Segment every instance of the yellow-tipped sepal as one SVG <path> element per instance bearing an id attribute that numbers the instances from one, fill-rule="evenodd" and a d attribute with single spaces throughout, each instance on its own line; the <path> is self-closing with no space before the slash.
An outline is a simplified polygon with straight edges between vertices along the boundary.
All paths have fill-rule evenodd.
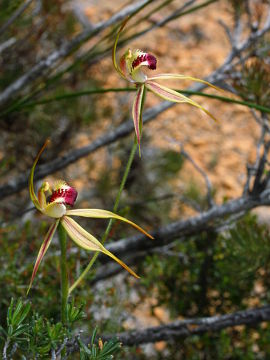
<path id="1" fill-rule="evenodd" d="M 106 210 L 100 209 L 73 209 L 71 210 L 67 210 L 66 215 L 71 216 L 78 216 L 92 218 L 93 218 L 114 219 L 122 221 L 127 223 L 134 227 L 145 235 L 152 239 L 153 239 L 153 237 L 143 229 L 139 226 L 133 222 L 112 212 Z"/>
<path id="2" fill-rule="evenodd" d="M 131 269 L 119 259 L 105 248 L 96 238 L 85 230 L 77 223 L 71 218 L 67 216 L 65 216 L 60 220 L 62 225 L 70 237 L 77 245 L 86 250 L 94 251 L 98 251 L 103 253 L 109 256 L 123 267 L 132 275 L 137 278 L 140 277 Z"/>

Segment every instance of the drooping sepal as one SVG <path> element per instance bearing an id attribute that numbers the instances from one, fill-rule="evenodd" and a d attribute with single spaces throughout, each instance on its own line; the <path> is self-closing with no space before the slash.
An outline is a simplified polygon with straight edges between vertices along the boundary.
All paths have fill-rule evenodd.
<path id="1" fill-rule="evenodd" d="M 34 279 L 39 267 L 42 260 L 48 249 L 55 232 L 59 223 L 59 220 L 56 220 L 50 227 L 47 233 L 39 251 L 34 267 L 31 278 L 30 283 L 28 288 L 27 293 L 28 294 L 30 290 Z"/>
<path id="2" fill-rule="evenodd" d="M 103 253 L 109 256 L 127 270 L 131 274 L 138 279 L 140 277 L 131 269 L 119 259 L 105 248 L 96 238 L 85 230 L 77 223 L 73 219 L 68 216 L 65 216 L 60 220 L 62 225 L 68 234 L 75 243 L 82 248 L 86 250 L 94 251 L 98 251 Z"/>
<path id="3" fill-rule="evenodd" d="M 187 103 L 200 109 L 213 119 L 213 120 L 217 122 L 218 120 L 207 110 L 202 106 L 196 102 L 192 100 L 186 96 L 173 90 L 152 81 L 148 81 L 145 85 L 147 89 L 151 91 L 158 96 L 163 99 L 166 100 L 173 102 L 180 103 Z"/>
<path id="4" fill-rule="evenodd" d="M 155 80 L 173 80 L 177 79 L 184 80 L 190 80 L 196 82 L 202 83 L 219 91 L 223 92 L 223 89 L 220 88 L 212 84 L 205 80 L 193 77 L 180 74 L 173 74 L 175 73 L 169 74 L 165 73 L 163 74 L 159 74 L 151 76 L 153 77 L 148 77 L 149 82 L 150 81 Z"/>
<path id="5" fill-rule="evenodd" d="M 142 119 L 143 101 L 145 88 L 144 85 L 142 85 L 138 88 L 133 104 L 132 111 L 132 115 L 134 124 L 135 132 L 138 143 L 139 149 L 139 153 L 140 151 L 140 140 L 142 125 Z"/>

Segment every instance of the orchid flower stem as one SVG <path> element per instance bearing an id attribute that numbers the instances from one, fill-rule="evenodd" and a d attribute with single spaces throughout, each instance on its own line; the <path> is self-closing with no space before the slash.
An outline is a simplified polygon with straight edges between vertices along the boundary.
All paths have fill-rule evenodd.
<path id="1" fill-rule="evenodd" d="M 65 230 L 61 224 L 59 224 L 58 227 L 59 240 L 61 251 L 61 259 L 60 257 L 61 265 L 61 317 L 62 323 L 67 324 L 67 312 L 68 290 L 68 282 L 67 263 L 67 259 L 66 255 L 67 251 L 67 236 Z"/>
<path id="2" fill-rule="evenodd" d="M 133 146 L 131 150 L 127 164 L 122 179 L 118 192 L 114 205 L 113 210 L 113 212 L 117 212 L 122 192 L 125 186 L 128 175 L 138 146 L 136 138 L 135 137 Z M 73 284 L 69 289 L 68 293 L 71 294 L 71 293 L 81 282 L 88 273 L 92 267 L 96 260 L 99 254 L 99 252 L 95 252 L 89 263 L 85 269 L 79 277 Z M 108 237 L 114 221 L 115 220 L 111 219 L 110 220 L 104 233 L 101 241 L 102 245 L 106 241 Z"/>

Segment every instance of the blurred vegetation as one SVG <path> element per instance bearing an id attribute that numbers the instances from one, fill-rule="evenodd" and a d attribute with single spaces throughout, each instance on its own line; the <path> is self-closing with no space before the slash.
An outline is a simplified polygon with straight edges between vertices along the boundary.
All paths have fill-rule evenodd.
<path id="1" fill-rule="evenodd" d="M 25 296 L 35 257 L 49 225 L 32 211 L 27 190 L 17 194 L 1 202 L 0 223 L 0 352 L 8 344 L 7 350 L 23 358 L 28 355 L 46 359 L 65 342 L 62 353 L 69 351 L 65 343 L 75 339 L 80 352 L 76 358 L 107 360 L 112 355 L 117 359 L 241 359 L 266 359 L 270 352 L 270 325 L 265 323 L 249 328 L 239 327 L 175 342 L 169 341 L 161 351 L 153 345 L 149 356 L 144 346 L 133 348 L 121 348 L 116 339 L 104 344 L 98 341 L 99 336 L 124 330 L 129 321 L 136 323 L 133 313 L 136 307 L 150 299 L 152 314 L 156 319 L 156 308 L 161 309 L 170 319 L 207 316 L 227 313 L 269 303 L 270 299 L 270 236 L 268 227 L 258 224 L 256 217 L 250 214 L 230 225 L 222 232 L 208 230 L 188 238 L 177 239 L 172 245 L 159 251 L 151 251 L 142 262 L 134 265 L 142 278 L 138 283 L 124 274 L 92 286 L 98 262 L 93 271 L 71 298 L 69 308 L 69 323 L 66 327 L 60 322 L 59 307 L 60 290 L 59 283 L 60 264 L 58 245 L 53 241 L 39 270 L 28 300 Z M 74 97 L 39 105 L 34 103 L 47 98 L 53 98 L 72 92 L 103 87 L 105 83 L 94 77 L 97 71 L 102 73 L 103 69 L 90 66 L 111 46 L 114 34 L 111 29 L 105 36 L 81 52 L 75 52 L 48 74 L 12 98 L 0 111 L 0 177 L 3 182 L 30 168 L 37 150 L 48 136 L 52 139 L 53 149 L 46 152 L 39 163 L 45 163 L 63 154 L 72 146 L 83 146 L 83 135 L 110 129 L 106 120 L 112 121 L 114 125 L 120 124 L 130 117 L 130 107 L 123 98 L 117 100 L 107 97 L 101 99 L 98 95 Z M 150 135 L 144 134 L 144 146 L 143 159 L 135 157 L 120 204 L 119 214 L 130 218 L 148 230 L 167 224 L 180 216 L 195 203 L 202 209 L 208 208 L 205 193 L 195 177 L 181 191 L 175 188 L 175 179 L 181 176 L 185 162 L 179 151 L 157 149 L 150 145 Z M 0 36 L 1 42 L 14 37 L 17 42 L 0 53 L 0 91 L 33 67 L 37 62 L 77 34 L 83 28 L 63 0 L 40 1 L 41 7 L 34 16 L 35 2 Z M 109 209 L 113 206 L 133 139 L 129 138 L 111 145 L 105 150 L 72 170 L 77 179 L 81 173 L 85 178 L 78 203 Z M 255 54 L 240 68 L 231 83 L 242 99 L 269 107 L 269 42 L 266 35 Z M 89 262 L 90 254 L 72 247 L 69 241 L 68 262 L 71 283 L 75 280 Z M 1 0 L 0 5 L 0 23 L 4 24 L 23 1 Z M 80 223 L 90 229 L 100 240 L 107 222 L 81 219 Z M 116 223 L 110 234 L 110 242 L 134 234 L 133 230 Z M 227 1 L 241 12 L 245 11 L 244 1 Z M 80 340 L 93 334 L 88 347 Z M 61 177 L 70 177 L 68 170 L 63 170 Z M 164 7 L 171 2 L 158 1 Z M 141 20 L 133 29 L 136 34 Z M 150 18 L 154 7 L 152 7 L 146 19 Z M 23 106 L 31 102 L 31 106 Z"/>
<path id="2" fill-rule="evenodd" d="M 8 309 L 6 321 L 6 329 L 0 326 L 0 340 L 4 343 L 3 348 L 3 357 L 8 358 L 19 357 L 27 359 L 23 354 L 27 354 L 27 358 L 38 358 L 42 359 L 55 358 L 60 356 L 67 357 L 71 348 L 76 346 L 80 354 L 80 359 L 85 360 L 108 360 L 113 358 L 113 354 L 118 353 L 121 347 L 120 343 L 116 339 L 103 343 L 101 339 L 98 340 L 98 346 L 96 343 L 96 335 L 97 329 L 94 330 L 90 343 L 86 346 L 78 334 L 74 341 L 72 334 L 72 329 L 75 322 L 83 318 L 82 306 L 76 307 L 73 302 L 68 305 L 67 314 L 68 323 L 65 327 L 61 322 L 53 323 L 37 313 L 31 313 L 31 307 L 30 303 L 24 302 L 20 299 L 15 303 L 12 298 Z"/>

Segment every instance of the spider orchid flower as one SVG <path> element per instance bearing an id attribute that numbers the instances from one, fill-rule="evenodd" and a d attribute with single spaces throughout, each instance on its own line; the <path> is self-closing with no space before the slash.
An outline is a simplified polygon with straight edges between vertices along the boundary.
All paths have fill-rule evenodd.
<path id="1" fill-rule="evenodd" d="M 50 245 L 52 239 L 59 223 L 62 225 L 66 232 L 75 243 L 80 247 L 86 250 L 93 251 L 98 251 L 107 255 L 117 262 L 135 277 L 138 278 L 140 277 L 124 263 L 109 251 L 91 234 L 85 230 L 76 222 L 70 216 L 79 216 L 92 218 L 115 219 L 128 223 L 153 240 L 153 237 L 133 222 L 110 211 L 99 209 L 70 209 L 75 203 L 77 196 L 77 191 L 72 187 L 63 181 L 57 181 L 52 187 L 48 182 L 44 182 L 39 189 L 37 195 L 35 194 L 33 180 L 35 167 L 41 155 L 49 141 L 47 140 L 38 154 L 31 170 L 29 180 L 29 190 L 31 199 L 37 209 L 42 213 L 55 220 L 49 229 L 39 251 L 34 267 L 29 287 L 27 293 L 29 292 L 38 269 L 41 262 Z"/>
<path id="2" fill-rule="evenodd" d="M 117 62 L 116 57 L 116 50 L 120 34 L 127 22 L 127 19 L 122 25 L 117 34 L 112 53 L 113 64 L 116 70 L 123 78 L 136 86 L 137 90 L 132 109 L 132 114 L 135 131 L 139 147 L 140 147 L 140 140 L 142 125 L 142 114 L 145 90 L 149 90 L 156 95 L 165 100 L 177 103 L 187 103 L 200 109 L 216 121 L 214 116 L 202 106 L 188 97 L 174 90 L 160 84 L 156 82 L 156 80 L 185 79 L 199 82 L 216 89 L 217 90 L 222 90 L 204 80 L 180 74 L 166 74 L 168 73 L 154 75 L 150 77 L 142 70 L 146 68 L 152 70 L 156 70 L 157 64 L 157 60 L 155 56 L 151 54 L 138 49 L 134 50 L 128 49 L 120 59 L 119 65 Z"/>

